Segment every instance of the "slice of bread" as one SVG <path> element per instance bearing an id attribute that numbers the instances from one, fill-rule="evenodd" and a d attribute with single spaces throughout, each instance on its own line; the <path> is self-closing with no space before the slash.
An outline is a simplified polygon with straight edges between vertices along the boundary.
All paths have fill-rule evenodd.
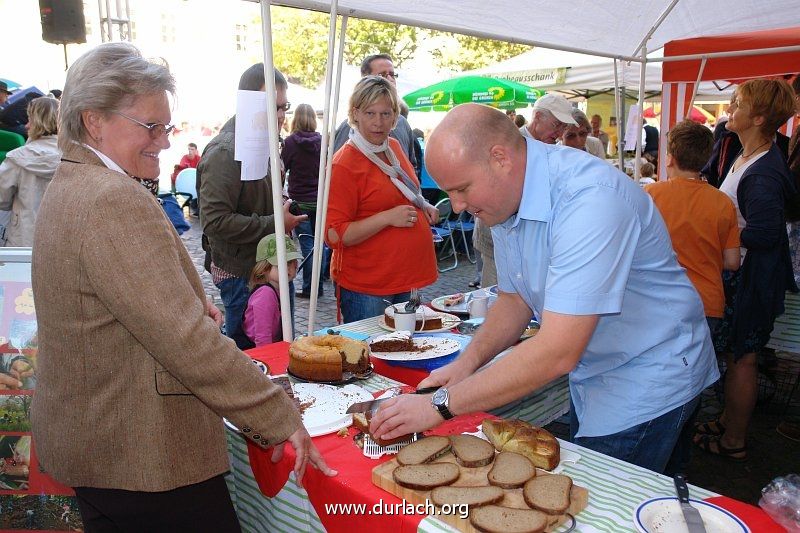
<path id="1" fill-rule="evenodd" d="M 432 461 L 450 450 L 451 445 L 448 437 L 440 436 L 431 436 L 419 440 L 403 448 L 397 455 L 397 461 L 402 465 L 413 465 L 427 463 Z"/>
<path id="2" fill-rule="evenodd" d="M 457 462 L 464 467 L 473 468 L 484 466 L 490 463 L 494 460 L 495 452 L 493 445 L 489 442 L 473 435 L 458 434 L 460 435 L 450 435 L 451 449 L 456 458 Z"/>
<path id="3" fill-rule="evenodd" d="M 487 476 L 489 483 L 495 486 L 509 489 L 520 488 L 530 479 L 536 476 L 536 469 L 532 462 L 525 456 L 512 452 L 503 451 L 496 456 L 492 468 Z"/>
<path id="4" fill-rule="evenodd" d="M 386 446 L 411 439 L 413 435 L 409 434 L 406 434 L 396 438 L 387 440 L 379 439 L 370 433 L 369 428 L 369 422 L 365 413 L 355 413 L 353 416 L 353 426 L 365 434 L 367 434 L 380 446 Z"/>
<path id="5" fill-rule="evenodd" d="M 446 504 L 453 505 L 467 505 L 471 507 L 478 507 L 500 502 L 504 496 L 504 491 L 499 487 L 481 486 L 483 487 L 463 487 L 441 486 L 433 489 L 431 493 L 431 499 L 435 505 L 441 506 Z"/>
<path id="6" fill-rule="evenodd" d="M 523 490 L 523 496 L 527 505 L 551 515 L 562 514 L 569 508 L 570 502 L 570 494 L 573 482 L 568 476 L 556 474 L 538 476 L 525 483 Z"/>
<path id="7" fill-rule="evenodd" d="M 480 531 L 488 533 L 537 533 L 544 532 L 548 524 L 548 518 L 544 513 L 531 509 L 523 509 L 503 507 L 495 505 L 488 505 L 470 511 L 470 523 Z"/>
<path id="8" fill-rule="evenodd" d="M 460 476 L 459 466 L 454 463 L 435 463 L 433 464 L 421 464 L 402 466 L 397 467 L 393 472 L 393 479 L 398 485 L 415 490 L 428 490 L 438 487 L 454 483 Z"/>

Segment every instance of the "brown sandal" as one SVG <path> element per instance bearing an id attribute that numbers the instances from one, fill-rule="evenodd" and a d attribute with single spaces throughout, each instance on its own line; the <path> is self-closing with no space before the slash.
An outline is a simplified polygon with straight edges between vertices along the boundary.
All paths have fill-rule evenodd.
<path id="1" fill-rule="evenodd" d="M 728 448 L 721 444 L 720 438 L 710 435 L 699 435 L 694 439 L 694 444 L 707 453 L 735 462 L 743 462 L 747 460 L 747 451 L 746 447 L 734 448 Z"/>
<path id="2" fill-rule="evenodd" d="M 703 435 L 720 436 L 724 434 L 726 429 L 724 425 L 718 420 L 712 420 L 707 422 L 701 423 L 695 425 L 695 431 L 696 435 Z"/>

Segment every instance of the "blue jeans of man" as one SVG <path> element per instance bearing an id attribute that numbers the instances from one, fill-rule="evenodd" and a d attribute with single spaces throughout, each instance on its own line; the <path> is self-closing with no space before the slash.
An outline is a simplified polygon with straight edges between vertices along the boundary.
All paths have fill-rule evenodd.
<path id="1" fill-rule="evenodd" d="M 340 286 L 340 305 L 343 321 L 347 323 L 377 316 L 383 315 L 385 309 L 388 305 L 386 301 L 392 304 L 404 302 L 408 301 L 410 297 L 410 292 L 376 296 L 352 291 Z"/>
<path id="2" fill-rule="evenodd" d="M 594 437 L 574 437 L 578 431 L 579 425 L 575 412 L 574 405 L 571 404 L 570 421 L 570 441 L 579 445 L 659 473 L 663 473 L 671 459 L 685 425 L 692 419 L 700 400 L 699 395 L 690 401 L 656 418 L 614 434 Z"/>
<path id="3" fill-rule="evenodd" d="M 216 286 L 219 289 L 221 298 L 225 309 L 224 321 L 225 333 L 228 337 L 232 337 L 237 330 L 242 327 L 242 319 L 249 299 L 250 293 L 248 286 L 248 280 L 244 278 L 229 278 L 220 281 Z M 294 315 L 295 306 L 294 299 L 294 285 L 292 280 L 289 284 L 290 304 L 290 308 L 292 320 L 292 332 L 294 337 L 295 326 Z"/>
<path id="4" fill-rule="evenodd" d="M 315 225 L 316 211 L 301 210 L 301 212 L 308 215 L 308 219 L 302 222 L 296 227 L 295 232 L 298 235 L 310 235 L 311 237 L 305 236 L 299 239 L 302 254 L 304 258 L 313 252 L 314 245 Z M 310 295 L 311 291 L 313 264 L 312 258 L 310 258 L 304 263 L 303 270 L 302 293 L 306 295 Z M 322 296 L 323 292 L 321 281 L 318 290 L 318 296 Z M 322 274 L 319 279 L 322 280 Z"/>

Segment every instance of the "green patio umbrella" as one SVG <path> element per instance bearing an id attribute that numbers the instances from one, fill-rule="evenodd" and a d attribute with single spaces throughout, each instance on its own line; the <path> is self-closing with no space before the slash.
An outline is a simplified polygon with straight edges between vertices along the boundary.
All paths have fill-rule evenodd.
<path id="1" fill-rule="evenodd" d="M 446 111 L 459 104 L 472 102 L 483 104 L 502 109 L 513 109 L 528 106 L 545 94 L 545 92 L 513 81 L 488 77 L 476 76 L 463 76 L 440 82 L 414 91 L 404 96 L 403 99 L 412 111 Z"/>

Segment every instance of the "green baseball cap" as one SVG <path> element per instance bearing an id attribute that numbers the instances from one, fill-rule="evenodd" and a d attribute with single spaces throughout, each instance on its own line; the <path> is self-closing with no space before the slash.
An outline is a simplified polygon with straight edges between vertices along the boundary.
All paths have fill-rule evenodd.
<path id="1" fill-rule="evenodd" d="M 269 234 L 260 240 L 257 246 L 256 255 L 255 259 L 257 263 L 266 259 L 271 265 L 276 266 L 278 262 L 277 243 L 275 234 Z M 288 236 L 284 236 L 285 240 L 286 254 L 286 261 L 297 260 L 302 259 L 302 255 L 297 249 L 296 245 Z"/>

